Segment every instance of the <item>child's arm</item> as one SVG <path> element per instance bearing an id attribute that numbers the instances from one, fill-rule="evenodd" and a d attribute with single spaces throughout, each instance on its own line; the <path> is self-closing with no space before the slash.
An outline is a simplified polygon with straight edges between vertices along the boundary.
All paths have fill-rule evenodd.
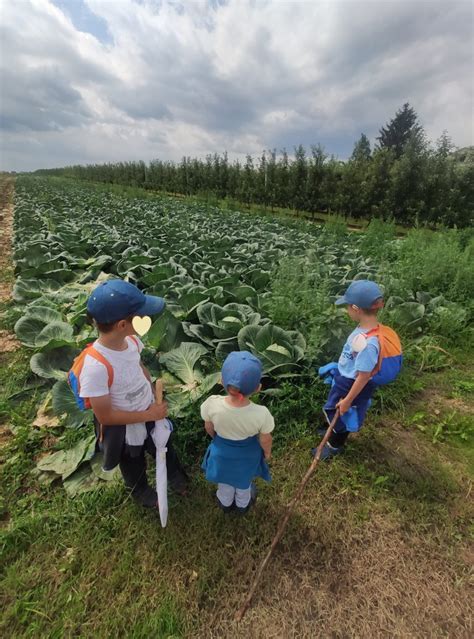
<path id="1" fill-rule="evenodd" d="M 213 423 L 210 421 L 205 421 L 204 424 L 205 429 L 208 435 L 212 438 L 214 438 L 215 434 L 216 434 L 215 431 Z"/>
<path id="2" fill-rule="evenodd" d="M 347 395 L 337 403 L 337 407 L 341 415 L 345 413 L 351 408 L 353 400 L 356 398 L 366 385 L 370 379 L 372 374 L 371 372 L 363 372 L 359 371 L 353 385 Z"/>
<path id="3" fill-rule="evenodd" d="M 163 402 L 160 404 L 152 403 L 145 411 L 126 411 L 113 409 L 110 395 L 106 395 L 99 397 L 91 397 L 90 401 L 92 409 L 98 420 L 101 424 L 108 425 L 121 425 L 160 420 L 167 416 L 167 403 Z"/>
<path id="4" fill-rule="evenodd" d="M 272 435 L 269 433 L 260 433 L 259 437 L 259 441 L 262 448 L 264 452 L 264 456 L 267 461 L 271 458 L 272 440 Z"/>

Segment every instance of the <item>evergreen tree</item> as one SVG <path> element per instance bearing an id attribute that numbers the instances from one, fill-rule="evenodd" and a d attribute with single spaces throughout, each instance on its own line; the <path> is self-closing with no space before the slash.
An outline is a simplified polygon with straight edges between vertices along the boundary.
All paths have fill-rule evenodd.
<path id="1" fill-rule="evenodd" d="M 306 153 L 304 148 L 301 144 L 295 148 L 295 157 L 290 167 L 290 195 L 293 208 L 297 210 L 304 210 L 306 203 L 306 192 L 307 172 Z"/>
<path id="2" fill-rule="evenodd" d="M 405 103 L 402 108 L 397 111 L 395 117 L 384 127 L 380 128 L 380 134 L 377 138 L 380 148 L 391 149 L 394 153 L 395 157 L 398 158 L 402 155 L 406 145 L 410 140 L 418 147 L 424 146 L 424 132 L 422 127 L 418 122 L 418 117 L 416 113 L 409 103 Z"/>
<path id="3" fill-rule="evenodd" d="M 323 185 L 325 173 L 325 164 L 327 157 L 323 147 L 320 144 L 311 146 L 311 157 L 308 169 L 308 207 L 313 212 L 317 212 L 323 208 Z"/>
<path id="4" fill-rule="evenodd" d="M 350 159 L 357 162 L 368 161 L 371 157 L 371 148 L 369 140 L 366 135 L 362 133 L 359 139 L 354 146 L 353 152 Z"/>

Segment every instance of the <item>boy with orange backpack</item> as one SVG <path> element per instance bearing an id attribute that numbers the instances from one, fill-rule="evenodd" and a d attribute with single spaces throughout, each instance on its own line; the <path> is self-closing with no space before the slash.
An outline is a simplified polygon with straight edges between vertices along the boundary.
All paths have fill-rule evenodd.
<path id="1" fill-rule="evenodd" d="M 139 504 L 153 508 L 157 506 L 157 492 L 147 484 L 145 451 L 155 457 L 154 429 L 159 426 L 173 430 L 168 419 L 166 402 L 155 403 L 150 374 L 141 362 L 140 354 L 144 346 L 132 326 L 133 318 L 160 314 L 165 309 L 165 302 L 162 298 L 146 295 L 131 283 L 120 280 L 109 280 L 99 285 L 92 293 L 87 303 L 88 315 L 98 330 L 99 336 L 95 342 L 88 345 L 76 359 L 67 377 L 80 409 L 93 408 L 98 447 L 104 453 L 103 470 L 108 471 L 119 465 L 126 486 Z M 169 440 L 166 446 L 166 462 L 169 483 L 175 491 L 184 494 L 187 477 Z"/>
<path id="2" fill-rule="evenodd" d="M 342 452 L 350 432 L 357 432 L 361 428 L 373 394 L 377 387 L 394 381 L 401 369 L 402 361 L 402 350 L 398 335 L 390 328 L 379 323 L 377 317 L 378 312 L 383 306 L 383 294 L 377 283 L 367 280 L 357 280 L 350 285 L 343 296 L 336 301 L 336 305 L 347 304 L 347 311 L 351 320 L 358 322 L 358 327 L 349 335 L 338 361 L 319 368 L 319 373 L 326 383 L 332 386 L 323 410 L 329 424 L 338 410 L 339 416 L 328 442 L 322 452 L 320 459 L 328 459 Z M 313 456 L 317 449 L 312 449 Z"/>

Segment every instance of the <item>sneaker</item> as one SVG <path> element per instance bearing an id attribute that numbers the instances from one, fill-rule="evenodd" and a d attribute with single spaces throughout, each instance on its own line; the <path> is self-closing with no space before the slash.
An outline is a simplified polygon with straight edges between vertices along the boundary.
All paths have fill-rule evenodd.
<path id="1" fill-rule="evenodd" d="M 158 505 L 158 499 L 157 494 L 155 490 L 148 485 L 145 489 L 139 492 L 132 493 L 132 496 L 136 503 L 144 507 L 149 508 L 156 508 Z"/>
<path id="2" fill-rule="evenodd" d="M 230 505 L 228 506 L 224 506 L 217 496 L 215 496 L 215 499 L 218 506 L 225 514 L 227 514 L 234 510 L 235 505 L 234 502 Z"/>
<path id="3" fill-rule="evenodd" d="M 342 453 L 344 449 L 342 446 L 338 448 L 333 447 L 327 443 L 324 447 L 321 453 L 320 458 L 321 461 L 330 459 L 338 454 Z M 316 455 L 317 448 L 313 448 L 311 451 L 312 456 L 315 457 Z"/>

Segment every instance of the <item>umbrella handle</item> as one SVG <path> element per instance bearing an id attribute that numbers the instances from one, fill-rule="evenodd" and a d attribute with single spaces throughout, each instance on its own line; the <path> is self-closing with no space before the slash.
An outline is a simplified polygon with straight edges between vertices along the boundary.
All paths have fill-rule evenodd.
<path id="1" fill-rule="evenodd" d="M 163 401 L 163 383 L 162 379 L 157 379 L 155 385 L 155 400 L 157 404 L 161 404 Z"/>

